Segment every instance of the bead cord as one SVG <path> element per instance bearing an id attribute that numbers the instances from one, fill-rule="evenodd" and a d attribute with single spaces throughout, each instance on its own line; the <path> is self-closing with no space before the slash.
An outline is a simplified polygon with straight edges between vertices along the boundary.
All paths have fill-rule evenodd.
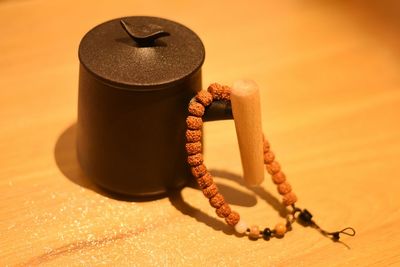
<path id="1" fill-rule="evenodd" d="M 294 220 L 298 220 L 301 224 L 305 226 L 309 226 L 316 229 L 322 234 L 325 236 L 331 237 L 333 241 L 338 241 L 340 238 L 340 234 L 344 234 L 350 236 L 355 236 L 356 232 L 354 228 L 350 227 L 347 227 L 339 231 L 330 232 L 322 229 L 314 220 L 312 220 L 313 215 L 306 209 L 302 210 L 298 208 L 293 204 L 292 206 L 293 212 L 292 212 Z M 296 218 L 296 213 L 300 213 L 299 214 Z"/>
<path id="2" fill-rule="evenodd" d="M 205 197 L 209 199 L 209 203 L 215 210 L 218 217 L 224 218 L 227 224 L 233 227 L 237 233 L 246 235 L 251 239 L 255 240 L 263 237 L 266 241 L 273 237 L 283 237 L 285 233 L 291 230 L 293 222 L 298 221 L 304 225 L 313 227 L 320 231 L 323 235 L 332 237 L 335 241 L 339 240 L 340 234 L 345 234 L 351 236 L 355 236 L 355 229 L 348 227 L 340 231 L 330 232 L 323 230 L 312 220 L 312 215 L 307 209 L 302 210 L 296 207 L 297 197 L 294 193 L 290 184 L 286 179 L 286 175 L 282 172 L 280 164 L 275 159 L 275 155 L 270 149 L 270 144 L 263 134 L 263 144 L 264 162 L 267 171 L 271 176 L 273 183 L 276 184 L 278 193 L 282 196 L 282 203 L 288 207 L 292 207 L 292 211 L 286 216 L 286 223 L 281 222 L 275 225 L 273 229 L 267 227 L 262 230 L 256 225 L 249 226 L 242 219 L 238 213 L 230 208 L 229 204 L 225 202 L 223 195 L 219 193 L 218 188 L 203 162 L 202 147 L 201 139 L 202 137 L 203 116 L 206 108 L 214 101 L 219 100 L 230 101 L 230 87 L 216 83 L 212 83 L 207 90 L 200 90 L 190 102 L 188 109 L 189 114 L 186 120 L 187 129 L 186 132 L 186 150 L 188 155 L 187 162 L 190 166 L 191 171 Z"/>

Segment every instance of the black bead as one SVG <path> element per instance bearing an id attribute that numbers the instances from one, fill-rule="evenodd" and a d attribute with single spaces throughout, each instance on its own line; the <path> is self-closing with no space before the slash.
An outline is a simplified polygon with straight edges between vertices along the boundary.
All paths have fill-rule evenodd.
<path id="1" fill-rule="evenodd" d="M 268 239 L 267 240 L 271 237 L 272 233 L 270 229 L 271 228 L 265 228 L 263 232 L 262 232 L 264 239 Z"/>
<path id="2" fill-rule="evenodd" d="M 338 241 L 340 238 L 340 233 L 339 232 L 335 232 L 332 234 L 332 238 L 336 241 Z"/>
<path id="3" fill-rule="evenodd" d="M 298 218 L 302 221 L 307 224 L 310 224 L 312 221 L 312 217 L 313 217 L 311 213 L 308 210 L 304 209 L 305 210 L 301 211 Z"/>

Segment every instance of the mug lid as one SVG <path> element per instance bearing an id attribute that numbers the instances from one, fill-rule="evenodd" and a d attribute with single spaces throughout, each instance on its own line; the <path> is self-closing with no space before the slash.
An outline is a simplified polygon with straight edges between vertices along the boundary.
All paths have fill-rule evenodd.
<path id="1" fill-rule="evenodd" d="M 84 67 L 97 78 L 116 87 L 132 90 L 157 90 L 170 87 L 197 72 L 203 64 L 205 56 L 205 49 L 199 37 L 191 30 L 183 25 L 173 21 L 157 17 L 141 16 L 134 16 L 115 19 L 103 23 L 90 30 L 82 39 L 79 48 L 79 60 Z"/>

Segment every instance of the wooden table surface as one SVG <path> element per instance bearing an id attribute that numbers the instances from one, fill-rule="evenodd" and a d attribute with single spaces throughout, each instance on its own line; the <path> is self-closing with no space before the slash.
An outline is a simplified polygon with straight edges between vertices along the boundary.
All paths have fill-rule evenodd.
<path id="1" fill-rule="evenodd" d="M 237 4 L 231 1 L 136 1 L 95 1 L 1 0 L 0 5 L 0 261 L 0 266 L 33 266 L 37 265 L 64 266 L 191 266 L 371 266 L 400 265 L 400 38 L 399 5 L 394 1 L 328 1 L 323 5 L 318 1 L 259 1 Z M 232 85 L 234 80 L 245 77 L 255 80 L 262 90 L 263 127 L 299 198 L 298 205 L 309 209 L 320 224 L 331 231 L 352 225 L 357 231 L 356 237 L 344 237 L 341 243 L 333 242 L 312 229 L 298 225 L 282 239 L 252 241 L 244 237 L 237 237 L 215 214 L 197 188 L 187 187 L 164 198 L 152 201 L 125 201 L 112 198 L 95 186 L 80 170 L 75 156 L 75 127 L 77 112 L 78 57 L 77 50 L 80 39 L 90 28 L 106 20 L 127 15 L 153 15 L 172 19 L 191 27 L 203 40 L 207 53 L 203 71 L 203 85 L 216 81 Z M 276 190 L 267 176 L 261 188 L 247 188 L 242 184 L 240 159 L 233 121 L 208 123 L 205 127 L 205 159 L 226 199 L 240 212 L 247 222 L 271 227 L 281 219 L 282 210 Z"/>

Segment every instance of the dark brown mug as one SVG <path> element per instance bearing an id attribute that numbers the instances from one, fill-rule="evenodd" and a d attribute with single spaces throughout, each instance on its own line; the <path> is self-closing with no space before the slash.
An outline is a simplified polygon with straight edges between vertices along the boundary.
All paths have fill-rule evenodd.
<path id="1" fill-rule="evenodd" d="M 151 196 L 163 194 L 169 190 L 184 186 L 191 177 L 186 161 L 185 138 L 187 107 L 190 100 L 202 87 L 201 76 L 201 69 L 205 56 L 204 47 L 199 37 L 192 31 L 179 23 L 157 17 L 125 17 L 106 22 L 95 27 L 84 36 L 79 46 L 79 56 L 80 62 L 77 137 L 78 159 L 83 170 L 95 183 L 112 192 L 134 196 Z M 232 119 L 229 103 L 215 103 L 206 110 L 205 120 Z"/>

